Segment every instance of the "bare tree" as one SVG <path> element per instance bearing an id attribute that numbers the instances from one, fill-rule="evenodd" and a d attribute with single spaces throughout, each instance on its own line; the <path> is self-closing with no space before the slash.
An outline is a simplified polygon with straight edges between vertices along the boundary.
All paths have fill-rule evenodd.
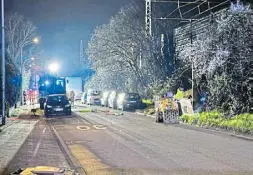
<path id="1" fill-rule="evenodd" d="M 6 34 L 7 54 L 10 55 L 10 58 L 13 62 L 16 65 L 20 64 L 20 58 L 19 60 L 20 53 L 22 48 L 33 42 L 33 38 L 35 37 L 36 33 L 35 34 L 36 28 L 31 21 L 27 20 L 22 16 L 17 13 L 13 13 L 15 14 L 11 14 L 7 15 L 6 20 Z"/>
<path id="2" fill-rule="evenodd" d="M 108 74 L 115 74 L 116 71 L 119 74 L 125 74 L 127 75 L 120 78 L 126 78 L 122 81 L 128 82 L 122 84 L 120 80 L 121 86 L 126 86 L 131 90 L 143 92 L 142 89 L 147 87 L 158 79 L 165 79 L 167 72 L 165 59 L 161 56 L 161 46 L 159 37 L 147 37 L 145 32 L 144 15 L 144 6 L 134 3 L 130 3 L 130 4 L 121 9 L 116 16 L 112 17 L 109 23 L 101 26 L 97 27 L 93 34 L 88 46 L 87 53 L 91 60 L 93 69 L 97 72 L 94 76 L 104 75 L 111 76 Z M 113 84 L 109 79 L 103 83 Z M 93 78 L 91 81 L 102 79 L 103 78 Z"/>

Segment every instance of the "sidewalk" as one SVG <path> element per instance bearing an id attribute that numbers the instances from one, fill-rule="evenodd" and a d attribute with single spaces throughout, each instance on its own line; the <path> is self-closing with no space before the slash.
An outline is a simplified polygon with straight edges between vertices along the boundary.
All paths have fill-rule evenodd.
<path id="1" fill-rule="evenodd" d="M 23 106 L 18 108 L 13 111 L 10 118 L 6 118 L 6 125 L 0 126 L 0 174 L 3 174 L 2 173 L 6 167 L 16 154 L 27 138 L 35 126 L 35 125 L 38 121 L 38 119 L 36 120 L 21 120 L 20 117 L 23 116 L 30 116 L 30 106 Z"/>
<path id="2" fill-rule="evenodd" d="M 1 146 L 0 153 L 0 174 L 12 159 L 23 144 L 33 129 L 35 125 L 38 121 L 31 121 L 19 120 L 21 121 L 16 121 L 9 125 L 3 129 L 2 130 L 0 134 L 0 148 Z"/>

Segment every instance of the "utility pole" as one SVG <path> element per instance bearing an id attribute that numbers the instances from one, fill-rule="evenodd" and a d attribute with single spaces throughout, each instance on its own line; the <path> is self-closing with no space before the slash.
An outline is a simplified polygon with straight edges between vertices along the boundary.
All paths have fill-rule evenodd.
<path id="1" fill-rule="evenodd" d="M 82 68 L 83 65 L 84 58 L 83 45 L 83 40 L 81 40 L 80 43 L 80 60 L 79 61 Z"/>
<path id="2" fill-rule="evenodd" d="M 5 110 L 5 34 L 4 17 L 4 0 L 1 0 L 1 16 L 2 16 L 1 20 L 2 36 L 2 51 L 1 68 L 1 79 L 2 77 L 1 86 L 1 95 L 2 99 L 1 104 L 2 104 L 1 109 L 2 115 L 1 113 L 2 117 L 2 125 L 5 125 L 6 121 Z"/>
<path id="3" fill-rule="evenodd" d="M 146 12 L 145 17 L 145 21 L 146 27 L 145 25 L 146 35 L 148 36 L 152 36 L 152 15 L 151 17 L 152 11 L 151 12 L 152 8 L 152 0 L 145 0 L 146 4 L 146 8 L 145 10 Z"/>

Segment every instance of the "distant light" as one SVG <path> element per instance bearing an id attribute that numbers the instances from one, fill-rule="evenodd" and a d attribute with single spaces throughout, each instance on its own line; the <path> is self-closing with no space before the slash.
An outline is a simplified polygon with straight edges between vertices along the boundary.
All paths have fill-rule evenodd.
<path id="1" fill-rule="evenodd" d="M 48 85 L 49 83 L 49 81 L 45 81 L 45 84 Z"/>
<path id="2" fill-rule="evenodd" d="M 37 37 L 36 36 L 33 40 L 34 43 L 37 44 L 39 43 L 39 38 Z"/>
<path id="3" fill-rule="evenodd" d="M 59 68 L 59 67 L 58 63 L 51 63 L 49 66 L 50 73 L 51 72 L 55 73 L 58 72 Z"/>
<path id="4" fill-rule="evenodd" d="M 32 57 L 31 56 L 31 60 L 34 60 L 36 58 Z"/>

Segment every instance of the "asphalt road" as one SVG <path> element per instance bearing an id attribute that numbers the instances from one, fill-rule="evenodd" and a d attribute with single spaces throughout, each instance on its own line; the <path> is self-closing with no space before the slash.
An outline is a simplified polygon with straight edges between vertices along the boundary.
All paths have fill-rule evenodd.
<path id="1" fill-rule="evenodd" d="M 80 164 L 89 175 L 95 172 L 109 172 L 113 174 L 180 174 L 184 175 L 195 174 L 216 174 L 228 175 L 237 174 L 253 174 L 253 142 L 232 137 L 228 135 L 210 132 L 203 132 L 200 130 L 195 130 L 184 128 L 178 125 L 166 125 L 155 123 L 154 119 L 140 116 L 130 112 L 123 112 L 123 115 L 116 116 L 108 114 L 99 107 L 93 107 L 99 110 L 96 112 L 84 112 L 82 107 L 77 107 L 74 110 L 77 115 L 69 118 L 50 119 L 50 123 L 57 131 Z"/>
<path id="2" fill-rule="evenodd" d="M 129 112 L 123 112 L 123 115 L 113 115 L 106 113 L 107 108 L 93 107 L 99 110 L 96 112 L 85 112 L 84 107 L 77 107 L 72 110 L 78 115 L 53 117 L 41 121 L 37 126 L 34 131 L 16 155 L 7 170 L 12 170 L 18 165 L 22 167 L 43 165 L 63 167 L 74 167 L 84 170 L 88 175 L 93 174 L 124 174 L 171 175 L 237 175 L 242 174 L 253 175 L 253 142 L 232 137 L 228 135 L 214 132 L 207 132 L 206 130 L 187 128 L 180 125 L 167 125 L 155 123 L 154 119 L 142 116 Z M 70 152 L 65 152 L 63 148 L 67 149 Z M 58 133 L 55 137 L 52 132 Z M 57 141 L 56 136 L 62 141 Z M 75 160 L 72 166 L 71 161 Z"/>

